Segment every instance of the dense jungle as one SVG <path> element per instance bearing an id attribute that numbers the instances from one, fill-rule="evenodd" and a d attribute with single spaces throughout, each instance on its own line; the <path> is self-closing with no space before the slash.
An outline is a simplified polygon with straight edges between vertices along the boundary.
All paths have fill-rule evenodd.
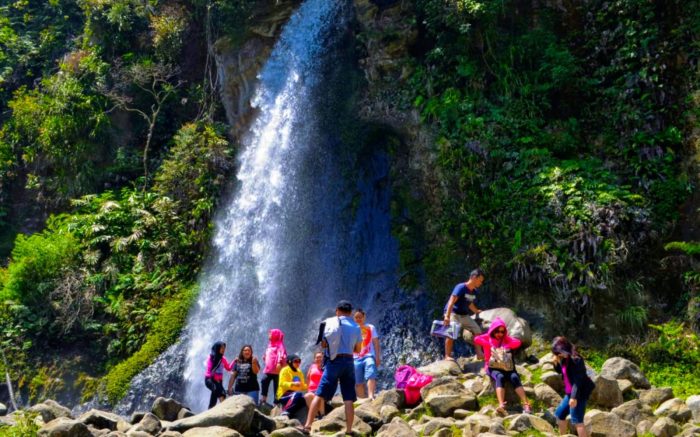
<path id="1" fill-rule="evenodd" d="M 561 332 L 576 340 L 593 366 L 617 355 L 638 363 L 653 385 L 671 386 L 682 397 L 700 393 L 700 99 L 700 2 L 689 0 L 354 0 L 345 38 L 351 59 L 340 102 L 329 103 L 327 110 L 347 114 L 338 129 L 360 160 L 380 150 L 388 156 L 391 228 L 398 250 L 397 288 L 408 297 L 419 294 L 430 303 L 426 320 L 437 317 L 453 286 L 477 266 L 485 270 L 484 306 L 509 306 L 530 322 L 542 342 Z M 210 253 L 217 207 L 237 188 L 238 153 L 256 108 L 250 104 L 257 75 L 299 0 L 0 0 L 0 346 L 1 402 L 8 403 L 8 383 L 23 404 L 63 395 L 76 403 L 96 398 L 114 405 L 126 394 L 132 379 L 178 339 L 199 291 L 198 278 Z"/>

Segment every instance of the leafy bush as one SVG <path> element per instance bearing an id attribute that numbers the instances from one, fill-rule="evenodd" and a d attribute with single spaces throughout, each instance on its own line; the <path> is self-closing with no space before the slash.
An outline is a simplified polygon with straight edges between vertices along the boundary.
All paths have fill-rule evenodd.
<path id="1" fill-rule="evenodd" d="M 36 437 L 38 434 L 39 426 L 35 421 L 38 414 L 25 411 L 20 411 L 16 416 L 15 414 L 16 425 L 10 426 L 0 426 L 0 437 Z"/>
<path id="2" fill-rule="evenodd" d="M 196 287 L 190 287 L 167 300 L 158 312 L 158 316 L 143 345 L 135 354 L 111 368 L 104 378 L 105 395 L 110 402 L 115 403 L 125 395 L 128 390 L 131 379 L 153 362 L 154 359 L 168 347 L 176 341 L 185 322 L 190 307 L 196 296 Z"/>

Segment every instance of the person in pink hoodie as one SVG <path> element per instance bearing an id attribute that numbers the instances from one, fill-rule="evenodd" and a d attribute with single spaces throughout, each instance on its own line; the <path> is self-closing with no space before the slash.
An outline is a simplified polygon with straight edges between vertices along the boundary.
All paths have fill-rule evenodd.
<path id="1" fill-rule="evenodd" d="M 211 349 L 211 352 L 206 362 L 205 381 L 205 386 L 211 391 L 210 400 L 208 408 L 212 408 L 216 405 L 217 399 L 222 402 L 226 397 L 226 392 L 222 385 L 224 369 L 231 372 L 233 366 L 233 362 L 229 362 L 224 356 L 226 345 L 223 341 L 216 341 Z"/>
<path id="2" fill-rule="evenodd" d="M 281 369 L 286 365 L 287 357 L 287 352 L 284 343 L 284 333 L 279 329 L 271 329 L 269 335 L 269 343 L 263 358 L 265 365 L 263 372 L 261 403 L 266 403 L 270 384 L 273 383 L 273 398 L 276 403 L 277 400 L 277 394 L 279 382 L 279 374 Z"/>
<path id="3" fill-rule="evenodd" d="M 523 405 L 523 413 L 531 414 L 532 410 L 515 367 L 512 352 L 521 346 L 521 340 L 508 336 L 506 324 L 502 319 L 496 317 L 492 322 L 487 333 L 475 337 L 474 342 L 483 347 L 485 363 L 485 370 L 492 380 L 494 385 L 499 406 L 496 411 L 502 415 L 506 414 L 505 403 L 505 394 L 504 381 L 510 381 L 513 386 Z"/>

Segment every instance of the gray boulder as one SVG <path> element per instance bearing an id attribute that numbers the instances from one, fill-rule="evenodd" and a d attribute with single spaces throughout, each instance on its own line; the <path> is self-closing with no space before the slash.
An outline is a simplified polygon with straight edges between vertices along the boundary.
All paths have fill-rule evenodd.
<path id="1" fill-rule="evenodd" d="M 662 403 L 654 412 L 654 416 L 665 416 L 679 423 L 684 423 L 690 420 L 693 415 L 687 405 L 680 398 L 673 398 Z"/>
<path id="2" fill-rule="evenodd" d="M 284 428 L 278 429 L 274 431 L 270 434 L 270 437 L 303 437 L 306 435 L 294 427 L 286 427 Z"/>
<path id="3" fill-rule="evenodd" d="M 131 429 L 126 432 L 126 436 L 129 437 L 152 437 L 153 435 L 147 432 L 139 430 L 133 429 Z"/>
<path id="4" fill-rule="evenodd" d="M 615 414 L 596 410 L 592 410 L 586 414 L 584 424 L 585 422 L 587 426 L 590 425 L 590 437 L 607 437 L 611 436 L 622 437 L 632 437 L 636 436 L 636 427 L 631 423 L 621 419 L 620 417 Z"/>
<path id="5" fill-rule="evenodd" d="M 423 401 L 437 417 L 446 417 L 451 416 L 456 409 L 478 410 L 478 403 L 476 395 L 467 389 L 457 381 L 451 378 L 438 378 L 420 390 Z"/>
<path id="6" fill-rule="evenodd" d="M 558 372 L 552 371 L 547 371 L 542 374 L 541 379 L 544 384 L 546 384 L 558 393 L 564 393 L 564 385 L 562 377 Z"/>
<path id="7" fill-rule="evenodd" d="M 535 394 L 535 398 L 542 403 L 548 407 L 557 407 L 562 400 L 562 398 L 551 386 L 544 383 L 539 383 L 534 388 Z"/>
<path id="8" fill-rule="evenodd" d="M 674 397 L 672 388 L 668 387 L 664 387 L 662 388 L 653 388 L 646 390 L 641 390 L 638 392 L 640 401 L 645 404 L 652 408 L 656 408 L 664 402 Z"/>
<path id="9" fill-rule="evenodd" d="M 550 433 L 554 432 L 554 429 L 550 423 L 539 417 L 528 414 L 520 414 L 511 420 L 507 431 L 514 431 L 520 433 L 532 429 L 534 429 L 542 433 Z"/>
<path id="10" fill-rule="evenodd" d="M 160 420 L 157 416 L 152 413 L 146 413 L 139 423 L 133 426 L 129 431 L 137 431 L 155 435 L 161 431 L 162 427 Z"/>
<path id="11" fill-rule="evenodd" d="M 425 424 L 423 431 L 423 436 L 430 436 L 442 429 L 450 429 L 455 422 L 455 420 L 451 418 L 434 418 Z"/>
<path id="12" fill-rule="evenodd" d="M 626 379 L 618 379 L 617 382 L 621 392 L 623 393 L 623 397 L 629 394 L 631 394 L 635 397 L 637 397 L 634 391 L 634 384 L 630 381 Z"/>
<path id="13" fill-rule="evenodd" d="M 520 339 L 522 342 L 521 350 L 524 350 L 532 344 L 532 332 L 528 322 L 524 319 L 517 316 L 515 312 L 508 308 L 495 308 L 479 312 L 479 317 L 483 320 L 482 324 L 485 330 L 487 331 L 492 321 L 497 317 L 501 318 L 505 323 L 510 336 Z"/>
<path id="14" fill-rule="evenodd" d="M 198 428 L 193 428 L 188 430 L 184 432 L 183 437 L 243 437 L 240 433 L 232 429 L 220 426 L 212 426 L 214 427 Z"/>
<path id="15" fill-rule="evenodd" d="M 421 373 L 430 375 L 436 378 L 447 376 L 460 376 L 463 374 L 462 369 L 456 361 L 448 360 L 439 360 L 417 369 Z"/>
<path id="16" fill-rule="evenodd" d="M 194 416 L 194 413 L 190 410 L 187 408 L 182 408 L 178 413 L 176 419 L 174 420 L 177 420 L 185 418 Z"/>
<path id="17" fill-rule="evenodd" d="M 602 367 L 600 374 L 606 378 L 615 380 L 620 379 L 626 379 L 631 381 L 636 388 L 645 389 L 649 389 L 651 385 L 638 366 L 634 363 L 626 359 L 619 357 L 614 357 L 605 361 Z"/>
<path id="18" fill-rule="evenodd" d="M 47 423 L 39 430 L 37 435 L 40 437 L 93 437 L 87 425 L 77 420 L 72 419 L 68 417 L 59 417 L 52 420 Z"/>
<path id="19" fill-rule="evenodd" d="M 400 418 L 396 417 L 390 423 L 385 425 L 381 427 L 377 434 L 377 437 L 418 437 L 419 435 L 416 431 L 411 428 L 407 423 Z"/>
<path id="20" fill-rule="evenodd" d="M 370 426 L 375 433 L 384 423 L 380 414 L 372 404 L 368 403 L 364 403 L 355 409 L 355 415 Z"/>
<path id="21" fill-rule="evenodd" d="M 484 433 L 489 432 L 494 422 L 492 418 L 484 414 L 478 413 L 472 415 L 465 419 L 466 428 L 474 435 L 480 435 Z"/>
<path id="22" fill-rule="evenodd" d="M 92 409 L 81 415 L 78 420 L 99 430 L 103 429 L 107 429 L 111 431 L 119 430 L 120 431 L 125 431 L 129 428 L 129 424 L 119 416 L 115 414 L 94 409 Z"/>
<path id="23" fill-rule="evenodd" d="M 601 375 L 595 379 L 596 386 L 592 393 L 590 398 L 593 403 L 599 406 L 607 408 L 613 408 L 621 405 L 624 401 L 622 393 L 615 379 L 610 379 Z"/>
<path id="24" fill-rule="evenodd" d="M 649 419 L 645 419 L 639 422 L 636 426 L 637 434 L 641 436 L 641 435 L 645 435 L 649 433 L 651 428 L 654 424 L 655 417 L 654 419 L 653 417 Z"/>
<path id="25" fill-rule="evenodd" d="M 72 419 L 71 411 L 67 408 L 52 400 L 47 400 L 29 408 L 29 411 L 37 413 L 41 416 L 44 422 L 47 423 L 57 418 L 63 417 Z"/>
<path id="26" fill-rule="evenodd" d="M 694 423 L 700 423 L 700 395 L 694 395 L 687 398 L 686 403 L 687 406 L 690 410 L 692 415 L 692 419 Z"/>
<path id="27" fill-rule="evenodd" d="M 256 409 L 254 413 L 253 419 L 251 425 L 251 431 L 257 433 L 266 432 L 270 432 L 276 429 L 276 422 L 270 417 L 265 415 Z"/>
<path id="28" fill-rule="evenodd" d="M 648 431 L 656 437 L 669 437 L 677 435 L 680 431 L 680 428 L 674 421 L 667 417 L 662 417 L 658 419 Z"/>
<path id="29" fill-rule="evenodd" d="M 651 409 L 636 399 L 624 403 L 617 407 L 616 407 L 610 411 L 617 415 L 622 419 L 636 425 L 643 420 L 652 418 Z"/>
<path id="30" fill-rule="evenodd" d="M 401 411 L 393 405 L 383 405 L 380 410 L 380 416 L 383 423 L 387 424 L 391 422 L 393 418 L 401 415 Z"/>
<path id="31" fill-rule="evenodd" d="M 174 431 L 164 431 L 157 436 L 160 437 L 182 437 L 182 434 L 178 432 Z"/>
<path id="32" fill-rule="evenodd" d="M 372 406 L 379 410 L 384 406 L 390 405 L 396 407 L 397 409 L 401 409 L 405 408 L 405 395 L 402 390 L 392 389 L 384 390 L 379 393 L 375 399 L 370 402 Z"/>
<path id="33" fill-rule="evenodd" d="M 130 418 L 130 422 L 131 424 L 135 424 L 139 423 L 146 413 L 146 412 L 139 411 L 133 413 Z"/>
<path id="34" fill-rule="evenodd" d="M 700 426 L 695 425 L 691 424 L 687 424 L 683 426 L 679 435 L 682 437 L 695 437 L 700 436 Z"/>
<path id="35" fill-rule="evenodd" d="M 0 404 L 0 416 L 4 416 L 7 414 L 8 410 L 7 406 L 5 404 L 1 403 Z"/>
<path id="36" fill-rule="evenodd" d="M 237 395 L 228 398 L 211 409 L 197 415 L 172 422 L 166 429 L 177 431 L 183 433 L 188 430 L 194 428 L 205 428 L 215 426 L 221 426 L 237 430 L 239 432 L 245 434 L 249 432 L 254 415 L 255 406 L 253 401 L 249 396 L 243 395 Z"/>
<path id="37" fill-rule="evenodd" d="M 322 419 L 315 421 L 312 425 L 312 433 L 319 433 L 324 434 L 333 433 L 345 430 L 346 426 L 345 421 L 345 413 L 344 408 L 336 408 L 328 414 Z M 363 421 L 355 414 L 352 427 L 353 431 L 362 434 L 369 434 L 372 432 L 372 428 L 368 424 Z"/>
<path id="38" fill-rule="evenodd" d="M 178 415 L 181 409 L 185 408 L 182 404 L 175 400 L 171 398 L 158 397 L 153 403 L 151 408 L 151 412 L 160 419 L 168 421 L 174 421 L 178 419 Z"/>

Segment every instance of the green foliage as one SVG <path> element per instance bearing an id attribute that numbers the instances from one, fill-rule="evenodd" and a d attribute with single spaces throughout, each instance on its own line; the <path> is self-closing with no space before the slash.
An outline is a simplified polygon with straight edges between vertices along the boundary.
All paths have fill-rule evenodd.
<path id="1" fill-rule="evenodd" d="M 576 318 L 586 327 L 592 317 L 607 315 L 616 300 L 629 298 L 631 304 L 602 325 L 622 331 L 641 331 L 647 320 L 644 278 L 630 277 L 649 249 L 672 229 L 680 203 L 690 190 L 687 180 L 679 170 L 679 158 L 689 127 L 684 124 L 684 95 L 695 87 L 692 75 L 679 66 L 668 67 L 671 46 L 700 56 L 700 50 L 681 38 L 696 29 L 697 10 L 682 2 L 673 1 L 672 29 L 660 24 L 659 11 L 651 4 L 638 5 L 638 1 L 590 2 L 566 11 L 544 8 L 532 12 L 513 2 L 419 0 L 416 7 L 424 30 L 423 57 L 417 59 L 409 87 L 423 120 L 436 126 L 436 176 L 441 185 L 433 209 L 406 219 L 415 229 L 402 229 L 404 235 L 423 235 L 423 261 L 431 288 L 449 290 L 445 280 L 469 268 L 464 264 L 483 266 L 501 289 L 545 293 L 566 319 Z M 628 281 L 640 282 L 640 290 L 628 290 Z M 673 104 L 669 102 L 669 88 L 674 90 Z"/>
<path id="2" fill-rule="evenodd" d="M 26 411 L 20 411 L 14 417 L 16 421 L 16 425 L 10 426 L 0 426 L 0 437 L 37 437 L 40 426 L 36 424 L 35 420 L 38 415 L 39 414 Z"/>
<path id="3" fill-rule="evenodd" d="M 664 248 L 669 251 L 673 250 L 677 250 L 682 252 L 688 255 L 700 255 L 700 243 L 696 242 L 670 242 L 665 245 Z"/>
<path id="4" fill-rule="evenodd" d="M 196 290 L 194 286 L 184 290 L 167 300 L 160 309 L 156 320 L 151 331 L 146 338 L 145 342 L 137 352 L 126 360 L 112 367 L 104 378 L 105 394 L 110 402 L 115 403 L 125 395 L 128 390 L 131 379 L 153 362 L 155 358 L 169 346 L 176 341 L 185 322 L 191 304 L 196 296 Z"/>

